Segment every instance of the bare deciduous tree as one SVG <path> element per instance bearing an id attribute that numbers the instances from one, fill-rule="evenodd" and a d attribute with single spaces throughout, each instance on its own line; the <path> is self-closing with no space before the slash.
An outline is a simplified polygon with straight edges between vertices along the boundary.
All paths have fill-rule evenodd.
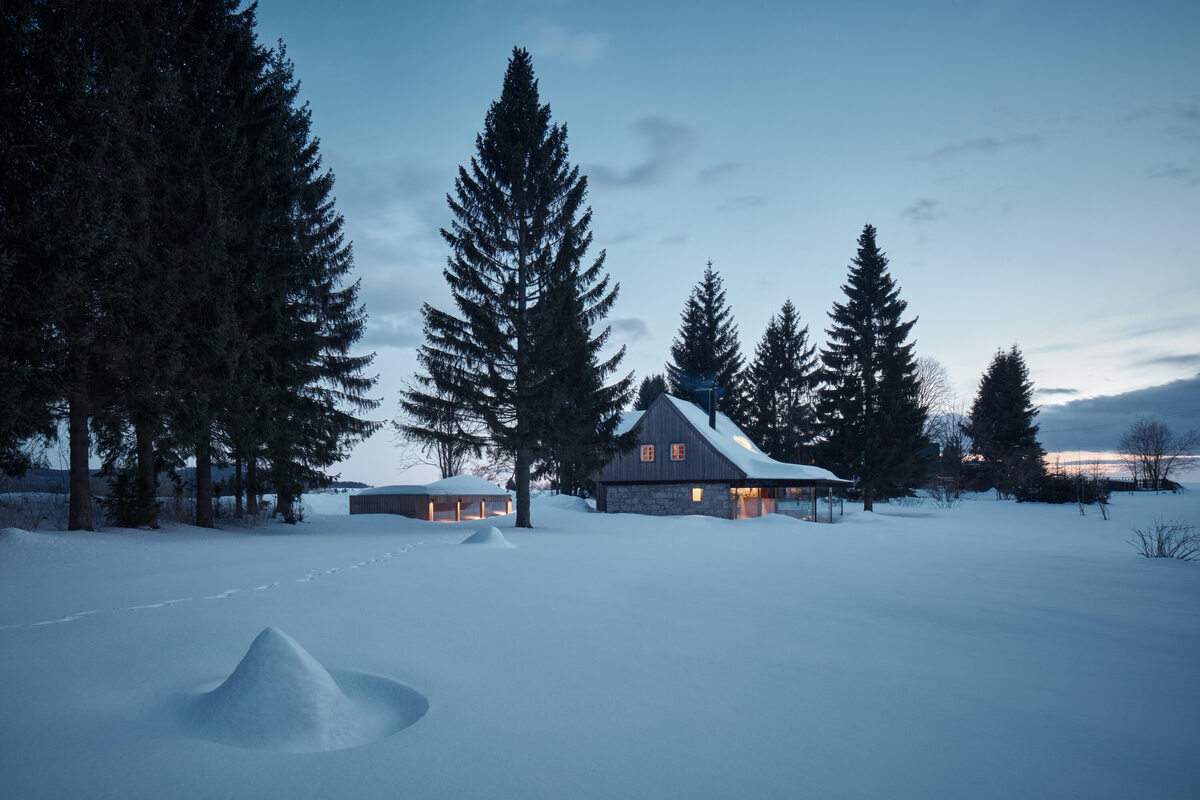
<path id="1" fill-rule="evenodd" d="M 427 376 L 417 375 L 404 385 L 399 406 L 399 417 L 391 422 L 395 442 L 401 449 L 401 467 L 405 469 L 426 465 L 436 467 L 443 479 L 467 472 L 472 460 L 480 458 L 483 452 L 478 439 L 482 431 L 482 423 L 467 416 L 451 398 L 440 392 Z"/>
<path id="2" fill-rule="evenodd" d="M 916 362 L 916 372 L 918 392 L 917 403 L 924 412 L 926 421 L 924 433 L 928 438 L 941 442 L 939 435 L 944 433 L 943 429 L 947 418 L 953 411 L 957 401 L 949 373 L 943 364 L 931 357 L 919 357 Z"/>
<path id="3" fill-rule="evenodd" d="M 1192 468 L 1194 464 L 1187 456 L 1194 453 L 1200 438 L 1195 430 L 1176 435 L 1161 421 L 1142 416 L 1137 418 L 1118 443 L 1117 452 L 1122 461 L 1132 474 L 1134 481 L 1156 490 L 1162 487 L 1172 474 Z"/>

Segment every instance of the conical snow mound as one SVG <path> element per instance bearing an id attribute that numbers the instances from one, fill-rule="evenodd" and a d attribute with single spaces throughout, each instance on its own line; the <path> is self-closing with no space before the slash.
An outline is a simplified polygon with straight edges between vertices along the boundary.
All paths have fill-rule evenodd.
<path id="1" fill-rule="evenodd" d="M 290 636 L 268 626 L 257 637 L 232 674 L 220 686 L 198 699 L 193 716 L 199 736 L 239 747 L 302 752 L 337 750 L 376 740 L 409 726 L 423 715 L 429 705 L 419 693 L 388 679 L 348 672 L 338 673 L 338 680 Z"/>
<path id="2" fill-rule="evenodd" d="M 503 535 L 497 527 L 493 526 L 486 526 L 478 529 L 470 536 L 461 543 L 464 544 L 478 544 L 487 545 L 495 547 L 515 548 Z"/>

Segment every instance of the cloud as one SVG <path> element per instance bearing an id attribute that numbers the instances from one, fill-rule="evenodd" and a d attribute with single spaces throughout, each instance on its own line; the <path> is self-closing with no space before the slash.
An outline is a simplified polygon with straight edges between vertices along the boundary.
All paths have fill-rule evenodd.
<path id="1" fill-rule="evenodd" d="M 743 195 L 733 199 L 728 202 L 717 207 L 717 211 L 722 212 L 728 212 L 756 208 L 765 205 L 767 199 L 760 195 L 753 194 L 749 195 Z"/>
<path id="2" fill-rule="evenodd" d="M 636 342 L 650 337 L 650 330 L 647 324 L 642 318 L 618 318 L 611 320 L 609 324 L 616 339 L 627 344 Z"/>
<path id="3" fill-rule="evenodd" d="M 660 184 L 669 178 L 674 168 L 691 150 L 695 137 L 694 131 L 687 126 L 660 116 L 649 116 L 636 120 L 632 126 L 635 135 L 644 141 L 647 154 L 644 160 L 627 170 L 616 169 L 602 165 L 591 165 L 587 171 L 589 178 L 598 185 L 620 188 L 640 187 Z"/>
<path id="4" fill-rule="evenodd" d="M 409 312 L 371 314 L 368 319 L 363 343 L 370 348 L 392 347 L 399 348 L 416 348 L 424 342 L 423 331 L 423 321 L 420 312 Z"/>
<path id="5" fill-rule="evenodd" d="M 1060 406 L 1044 407 L 1036 419 L 1040 426 L 1039 439 L 1047 451 L 1079 450 L 1108 451 L 1114 449 L 1121 436 L 1138 416 L 1145 415 L 1160 419 L 1172 429 L 1180 431 L 1200 426 L 1200 375 L 1189 378 L 1126 393 L 1072 401 Z"/>
<path id="6" fill-rule="evenodd" d="M 1081 392 L 1077 389 L 1069 388 L 1038 388 L 1034 390 L 1036 394 L 1045 396 L 1052 395 L 1077 395 Z"/>
<path id="7" fill-rule="evenodd" d="M 939 201 L 923 198 L 918 200 L 908 207 L 900 211 L 900 215 L 915 223 L 935 221 L 944 217 Z"/>
<path id="8" fill-rule="evenodd" d="M 606 48 L 611 40 L 611 36 L 606 33 L 572 33 L 562 26 L 543 20 L 534 20 L 523 27 L 532 41 L 528 48 L 535 57 L 557 59 L 578 63 L 589 63 L 597 59 Z"/>
<path id="9" fill-rule="evenodd" d="M 1167 333 L 1176 333 L 1200 330 L 1199 319 L 1193 314 L 1180 314 L 1173 316 L 1165 316 L 1155 317 L 1151 323 L 1147 323 L 1141 320 L 1123 326 L 1114 332 L 1112 340 L 1121 341 L 1144 336 L 1160 337 Z"/>
<path id="10" fill-rule="evenodd" d="M 724 178 L 743 169 L 745 165 L 741 162 L 737 162 L 729 161 L 710 166 L 701 170 L 699 174 L 699 179 L 701 183 L 711 183 Z"/>
<path id="11" fill-rule="evenodd" d="M 1189 354 L 1183 354 L 1163 356 L 1151 359 L 1143 362 L 1138 362 L 1148 365 L 1159 365 L 1179 367 L 1191 367 L 1200 368 L 1200 353 L 1193 353 Z"/>
<path id="12" fill-rule="evenodd" d="M 1177 107 L 1168 112 L 1168 123 L 1165 132 L 1168 136 L 1185 142 L 1193 143 L 1200 142 L 1200 104 Z"/>
<path id="13" fill-rule="evenodd" d="M 1147 175 L 1153 179 L 1180 181 L 1189 185 L 1200 185 L 1200 174 L 1195 170 L 1189 167 L 1184 167 L 1171 162 L 1165 162 L 1147 168 Z"/>
<path id="14" fill-rule="evenodd" d="M 915 156 L 912 160 L 923 161 L 937 161 L 959 157 L 981 155 L 992 155 L 1003 150 L 1018 149 L 1038 149 L 1044 144 L 1043 137 L 1036 135 L 1017 135 L 1006 137 L 982 137 L 972 138 L 944 145 L 927 153 Z"/>
<path id="15" fill-rule="evenodd" d="M 1162 125 L 1161 131 L 1167 138 L 1187 143 L 1200 142 L 1200 105 L 1194 104 L 1153 107 L 1136 109 L 1121 116 L 1122 121 L 1130 123 L 1140 123 L 1145 121 Z"/>
<path id="16" fill-rule="evenodd" d="M 1024 348 L 1025 352 L 1036 353 L 1066 352 L 1083 349 L 1090 345 L 1086 343 L 1076 342 L 1061 342 L 1052 344 L 1040 345 L 1035 345 Z"/>

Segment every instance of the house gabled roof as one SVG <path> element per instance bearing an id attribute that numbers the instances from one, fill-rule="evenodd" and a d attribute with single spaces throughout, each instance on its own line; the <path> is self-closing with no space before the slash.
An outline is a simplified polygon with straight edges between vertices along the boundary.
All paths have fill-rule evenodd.
<path id="1" fill-rule="evenodd" d="M 695 405 L 670 395 L 662 395 L 663 401 L 668 403 L 722 456 L 744 475 L 746 479 L 816 481 L 839 483 L 851 483 L 826 470 L 815 466 L 792 464 L 778 461 L 763 453 L 738 426 L 722 413 L 716 413 L 716 430 L 709 426 L 708 414 Z"/>

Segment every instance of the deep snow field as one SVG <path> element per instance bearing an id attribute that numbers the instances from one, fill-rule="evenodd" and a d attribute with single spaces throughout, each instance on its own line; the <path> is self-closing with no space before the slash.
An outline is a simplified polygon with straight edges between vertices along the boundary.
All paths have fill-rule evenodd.
<path id="1" fill-rule="evenodd" d="M 532 530 L 514 530 L 509 516 L 468 546 L 480 523 L 434 524 L 388 516 L 348 516 L 346 495 L 310 495 L 305 523 L 210 531 L 188 528 L 90 533 L 0 531 L 0 798 L 1200 798 L 1200 563 L 1142 559 L 1129 543 L 1131 528 L 1156 517 L 1200 523 L 1200 486 L 1182 495 L 1114 495 L 1109 522 L 1094 508 L 1015 504 L 981 496 L 952 508 L 906 506 L 848 513 L 833 526 L 773 517 L 744 521 L 597 514 L 569 497 L 535 499 Z"/>

